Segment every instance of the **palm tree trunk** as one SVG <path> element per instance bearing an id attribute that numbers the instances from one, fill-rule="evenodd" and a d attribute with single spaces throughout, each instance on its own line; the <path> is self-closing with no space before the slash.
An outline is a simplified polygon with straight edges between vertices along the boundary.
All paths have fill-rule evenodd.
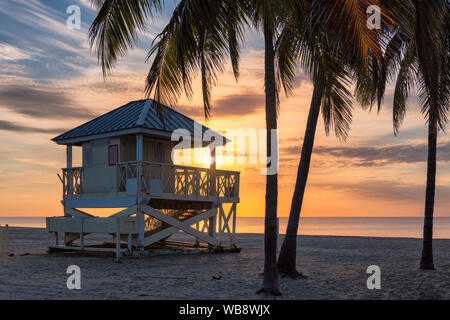
<path id="1" fill-rule="evenodd" d="M 286 232 L 278 260 L 278 272 L 295 277 L 300 275 L 296 269 L 296 258 L 297 234 L 301 209 L 308 176 L 309 172 L 311 156 L 312 154 L 317 124 L 320 111 L 321 100 L 323 92 L 322 88 L 316 85 L 314 89 L 308 117 L 306 129 L 297 174 L 296 182 L 292 200 L 290 213 Z"/>
<path id="2" fill-rule="evenodd" d="M 279 280 L 276 263 L 277 245 L 276 220 L 277 216 L 277 192 L 278 186 L 277 173 L 270 175 L 268 171 L 266 178 L 265 215 L 265 231 L 264 238 L 265 250 L 264 273 L 263 287 L 256 293 L 264 293 L 274 295 L 280 295 L 279 286 Z M 272 132 L 272 129 L 277 129 L 277 114 L 276 91 L 274 62 L 273 34 L 272 29 L 264 23 L 265 57 L 265 95 L 267 142 L 267 158 L 272 157 L 272 165 L 274 162 L 274 157 L 278 157 L 278 145 L 275 150 L 272 150 L 271 140 L 272 134 L 276 134 L 276 131 Z M 268 168 L 271 164 L 269 163 L 267 164 Z"/>
<path id="3" fill-rule="evenodd" d="M 437 142 L 437 121 L 429 119 L 428 146 L 427 175 L 427 180 L 425 202 L 425 211 L 423 235 L 423 246 L 420 269 L 430 270 L 434 269 L 432 244 L 433 224 L 434 201 L 435 197 L 436 164 Z"/>

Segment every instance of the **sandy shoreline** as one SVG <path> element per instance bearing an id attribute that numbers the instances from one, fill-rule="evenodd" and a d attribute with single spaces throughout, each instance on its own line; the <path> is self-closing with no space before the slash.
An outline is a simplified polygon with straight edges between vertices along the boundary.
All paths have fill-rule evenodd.
<path id="1" fill-rule="evenodd" d="M 128 258 L 118 265 L 109 257 L 80 257 L 46 253 L 47 246 L 52 243 L 53 237 L 43 229 L 27 228 L 11 228 L 10 234 L 11 250 L 16 254 L 12 257 L 0 257 L 0 299 L 260 299 L 265 297 L 254 294 L 260 288 L 263 262 L 263 234 L 237 234 L 237 243 L 242 249 L 242 253 L 214 254 L 170 255 L 136 259 Z M 299 247 L 297 255 L 299 270 L 309 278 L 302 280 L 281 279 L 282 299 L 450 299 L 450 240 L 434 240 L 434 250 L 436 271 L 418 271 L 421 239 L 318 236 L 302 236 L 299 240 Z M 81 290 L 68 290 L 66 286 L 67 275 L 66 270 L 68 265 L 79 265 L 82 275 Z M 381 290 L 368 290 L 366 286 L 366 270 L 369 265 L 378 265 L 381 269 Z M 221 280 L 212 279 L 221 272 Z"/>

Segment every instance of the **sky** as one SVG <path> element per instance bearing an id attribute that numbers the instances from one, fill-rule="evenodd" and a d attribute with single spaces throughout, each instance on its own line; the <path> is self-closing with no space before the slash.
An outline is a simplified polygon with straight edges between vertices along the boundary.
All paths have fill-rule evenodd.
<path id="1" fill-rule="evenodd" d="M 144 81 L 151 62 L 146 63 L 145 58 L 154 38 L 168 21 L 176 1 L 167 1 L 168 5 L 163 11 L 147 21 L 146 31 L 139 34 L 139 42 L 118 63 L 109 77 L 104 79 L 95 53 L 90 49 L 86 34 L 97 12 L 87 0 L 0 0 L 0 216 L 54 216 L 62 214 L 61 197 L 63 188 L 56 174 L 65 166 L 65 147 L 53 143 L 50 139 L 95 117 L 134 100 L 144 99 Z M 319 122 L 302 214 L 309 217 L 404 216 L 422 216 L 425 196 L 427 137 L 426 121 L 420 111 L 417 94 L 414 89 L 408 103 L 408 111 L 399 135 L 394 137 L 392 125 L 392 107 L 393 85 L 389 84 L 380 113 L 363 109 L 354 101 L 353 125 L 345 144 L 332 135 L 326 136 L 322 118 Z M 194 97 L 190 100 L 183 96 L 178 102 L 177 110 L 215 130 L 265 128 L 264 95 L 263 43 L 261 33 L 247 29 L 242 55 L 239 80 L 235 81 L 231 68 L 227 65 L 212 93 L 213 103 L 212 118 L 205 123 L 202 115 L 201 88 L 197 80 L 194 84 Z M 278 217 L 288 217 L 312 89 L 312 85 L 307 76 L 298 68 L 295 90 L 288 97 L 281 95 L 279 121 L 279 177 Z M 240 200 L 238 217 L 264 216 L 265 178 L 260 172 L 261 164 L 247 164 L 224 165 L 219 162 L 219 168 L 241 171 Z M 450 217 L 450 139 L 446 133 L 439 134 L 437 187 L 435 216 Z M 71 5 L 78 5 L 81 10 L 81 29 L 68 29 L 65 23 L 69 16 L 65 10 Z M 81 152 L 75 147 L 74 165 L 80 164 Z"/>

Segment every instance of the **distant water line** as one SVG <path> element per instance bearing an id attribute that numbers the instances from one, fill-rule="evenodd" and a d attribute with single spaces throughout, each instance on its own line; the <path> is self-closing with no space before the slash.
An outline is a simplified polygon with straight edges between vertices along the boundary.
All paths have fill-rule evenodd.
<path id="1" fill-rule="evenodd" d="M 391 217 L 387 218 L 377 217 L 339 217 L 335 218 L 323 217 L 307 217 L 301 219 L 299 230 L 299 234 L 306 235 L 323 235 L 346 236 L 387 237 L 397 237 L 418 238 L 422 238 L 423 218 L 417 217 Z M 236 228 L 236 233 L 264 233 L 264 218 L 260 217 L 237 217 Z M 45 217 L 0 217 L 0 225 L 8 224 L 12 227 L 22 227 L 45 228 Z M 434 220 L 434 239 L 450 239 L 450 217 L 436 217 Z M 279 229 L 281 234 L 285 233 L 288 218 L 279 218 Z"/>

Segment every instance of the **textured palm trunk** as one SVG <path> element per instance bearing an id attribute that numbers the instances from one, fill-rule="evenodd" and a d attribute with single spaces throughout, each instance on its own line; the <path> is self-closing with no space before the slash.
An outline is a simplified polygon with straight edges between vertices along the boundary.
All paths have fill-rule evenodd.
<path id="1" fill-rule="evenodd" d="M 275 295 L 280 295 L 279 286 L 279 278 L 276 264 L 277 242 L 276 224 L 277 212 L 277 174 L 267 174 L 266 179 L 265 212 L 265 223 L 264 246 L 265 250 L 264 273 L 263 287 L 257 292 Z M 278 157 L 278 146 L 276 146 L 276 150 L 272 150 L 271 139 L 273 133 L 271 129 L 277 129 L 276 87 L 275 82 L 273 35 L 271 28 L 264 25 L 265 54 L 265 97 L 267 141 L 267 158 L 272 157 L 272 165 L 274 157 Z"/>
<path id="2" fill-rule="evenodd" d="M 437 138 L 437 122 L 429 120 L 428 147 L 427 174 L 427 180 L 425 202 L 425 211 L 423 235 L 423 247 L 420 268 L 427 270 L 434 270 L 432 241 L 433 229 L 433 219 L 434 207 L 435 191 L 436 169 Z"/>
<path id="3" fill-rule="evenodd" d="M 296 182 L 292 200 L 290 213 L 286 232 L 278 260 L 278 271 L 283 274 L 289 275 L 296 278 L 299 274 L 296 269 L 297 234 L 302 204 L 308 177 L 316 130 L 320 110 L 321 100 L 323 90 L 315 85 L 309 112 L 305 134 L 297 174 Z"/>

